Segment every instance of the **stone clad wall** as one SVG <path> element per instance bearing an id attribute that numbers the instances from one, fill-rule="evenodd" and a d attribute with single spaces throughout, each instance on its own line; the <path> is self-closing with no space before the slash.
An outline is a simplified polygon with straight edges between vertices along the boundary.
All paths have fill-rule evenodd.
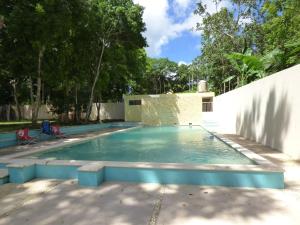
<path id="1" fill-rule="evenodd" d="M 198 126 L 201 122 L 202 108 L 202 96 L 198 94 L 180 94 L 172 94 L 170 95 L 162 95 L 157 98 L 155 97 L 151 97 L 143 98 L 142 117 L 142 122 L 147 125 L 187 125 L 191 123 Z"/>
<path id="2" fill-rule="evenodd" d="M 125 95 L 123 96 L 124 100 L 125 116 L 125 121 L 132 122 L 141 122 L 141 105 L 129 105 L 129 101 L 132 100 L 142 100 L 143 96 L 144 95 L 139 95 L 125 96 Z"/>
<path id="3" fill-rule="evenodd" d="M 146 125 L 188 125 L 190 122 L 194 125 L 200 125 L 202 120 L 201 121 L 202 113 L 202 97 L 213 97 L 214 93 L 206 92 L 208 93 L 192 93 L 172 94 L 150 95 L 146 95 L 124 96 L 125 108 L 125 121 L 137 121 L 141 122 Z M 139 98 L 142 102 L 141 106 L 135 106 L 129 105 L 129 100 L 138 100 Z"/>

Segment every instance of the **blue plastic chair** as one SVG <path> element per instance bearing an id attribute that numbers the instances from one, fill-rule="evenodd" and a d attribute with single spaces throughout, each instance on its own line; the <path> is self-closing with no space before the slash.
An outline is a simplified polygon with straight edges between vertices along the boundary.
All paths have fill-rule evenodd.
<path id="1" fill-rule="evenodd" d="M 47 121 L 43 121 L 41 127 L 41 133 L 44 134 L 49 135 L 53 135 L 53 133 L 51 129 L 50 122 L 46 120 Z"/>

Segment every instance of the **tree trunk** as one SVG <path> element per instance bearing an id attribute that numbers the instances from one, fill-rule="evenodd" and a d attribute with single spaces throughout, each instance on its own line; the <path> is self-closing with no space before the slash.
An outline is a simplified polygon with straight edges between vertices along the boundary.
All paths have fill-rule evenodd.
<path id="1" fill-rule="evenodd" d="M 17 86 L 16 88 L 17 83 L 14 79 L 13 81 L 12 79 L 11 84 L 13 88 L 13 94 L 16 107 L 16 118 L 17 120 L 21 120 L 21 115 L 22 117 L 21 112 L 20 106 L 19 104 L 17 94 Z"/>
<path id="2" fill-rule="evenodd" d="M 32 106 L 34 102 L 33 95 L 33 88 L 32 79 L 30 76 L 29 80 L 29 84 L 30 94 L 30 105 Z"/>
<path id="3" fill-rule="evenodd" d="M 45 89 L 44 91 L 45 87 L 44 82 L 42 82 L 41 91 L 41 104 L 44 104 L 45 102 Z"/>
<path id="4" fill-rule="evenodd" d="M 89 119 L 91 113 L 92 107 L 94 96 L 94 92 L 96 84 L 99 78 L 100 72 L 102 61 L 103 56 L 105 48 L 104 41 L 103 39 L 102 43 L 102 47 L 96 71 L 96 73 L 91 90 L 90 96 L 89 99 L 89 104 L 88 104 L 86 116 L 85 121 L 87 122 Z"/>
<path id="5" fill-rule="evenodd" d="M 10 109 L 11 107 L 9 103 L 6 107 L 6 120 L 9 121 L 10 121 Z"/>
<path id="6" fill-rule="evenodd" d="M 193 93 L 193 91 L 194 79 L 193 74 L 192 72 L 192 79 L 191 80 L 192 84 L 191 89 Z"/>
<path id="7" fill-rule="evenodd" d="M 39 110 L 41 101 L 41 87 L 42 83 L 41 74 L 42 61 L 45 48 L 43 47 L 42 47 L 39 52 L 38 59 L 37 81 L 37 85 L 36 96 L 34 103 L 32 107 L 32 123 L 35 124 L 37 123 Z"/>
<path id="8" fill-rule="evenodd" d="M 77 122 L 81 121 L 80 120 L 80 115 L 78 101 L 78 87 L 76 83 L 75 90 L 75 111 L 74 120 Z"/>
<path id="9" fill-rule="evenodd" d="M 161 78 L 159 76 L 159 94 L 163 93 L 162 92 Z"/>
<path id="10" fill-rule="evenodd" d="M 101 117 L 100 113 L 101 105 L 101 95 L 99 95 L 99 99 L 98 97 L 96 104 L 97 112 L 97 122 L 98 120 L 101 124 Z"/>

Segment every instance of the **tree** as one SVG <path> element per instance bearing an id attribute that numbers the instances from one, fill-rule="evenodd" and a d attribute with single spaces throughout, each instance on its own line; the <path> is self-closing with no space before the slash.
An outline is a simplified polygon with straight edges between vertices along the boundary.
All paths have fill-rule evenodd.
<path id="1" fill-rule="evenodd" d="M 93 79 L 90 92 L 89 102 L 87 107 L 86 120 L 88 120 L 90 116 L 94 95 L 95 88 L 103 65 L 104 54 L 107 49 L 113 49 L 115 46 L 122 45 L 129 49 L 138 49 L 146 46 L 146 42 L 141 33 L 145 30 L 145 26 L 142 20 L 142 15 L 143 9 L 138 5 L 133 4 L 131 0 L 122 1 L 118 0 L 114 1 L 98 0 L 94 0 L 92 3 L 92 14 L 90 22 L 91 29 L 94 31 L 92 35 L 93 39 L 92 41 L 93 45 L 92 54 L 94 57 Z"/>
<path id="2" fill-rule="evenodd" d="M 231 89 L 248 83 L 265 75 L 278 71 L 293 65 L 299 62 L 300 36 L 299 32 L 300 16 L 300 2 L 296 0 L 231 0 L 232 8 L 219 8 L 219 5 L 222 0 L 214 0 L 216 11 L 215 13 L 210 13 L 202 2 L 199 3 L 195 13 L 202 16 L 202 22 L 197 24 L 197 29 L 202 31 L 202 46 L 201 50 L 202 54 L 197 59 L 201 72 L 208 80 L 209 86 L 217 93 L 221 93 Z M 249 50 L 251 54 L 246 54 L 245 49 Z"/>
<path id="3" fill-rule="evenodd" d="M 270 73 L 278 71 L 299 63 L 300 53 L 299 49 L 300 47 L 300 2 L 297 0 L 267 0 L 263 6 L 262 11 L 265 15 L 266 19 L 265 23 L 262 26 L 264 31 L 266 43 L 266 49 L 265 53 L 270 62 L 273 61 L 268 70 Z"/>
<path id="4" fill-rule="evenodd" d="M 202 70 L 204 71 L 204 75 L 209 81 L 209 82 L 213 87 L 213 91 L 220 93 L 225 91 L 225 85 L 221 82 L 235 72 L 226 56 L 228 54 L 231 52 L 238 52 L 244 44 L 243 38 L 239 35 L 240 27 L 239 20 L 242 18 L 239 16 L 235 17 L 233 12 L 229 11 L 227 8 L 223 8 L 219 9 L 216 13 L 212 14 L 208 13 L 205 6 L 200 3 L 198 6 L 198 11 L 195 12 L 203 17 L 202 23 L 197 25 L 197 29 L 203 31 L 202 38 L 202 46 L 200 59 L 202 66 Z M 215 6 L 218 7 L 218 1 Z"/>
<path id="5" fill-rule="evenodd" d="M 41 103 L 48 103 L 52 105 L 52 111 L 62 115 L 61 119 L 68 120 L 69 111 L 74 112 L 74 118 L 78 123 L 81 112 L 87 112 L 88 119 L 94 97 L 100 96 L 105 101 L 121 99 L 123 93 L 127 91 L 130 83 L 136 83 L 144 73 L 146 57 L 143 47 L 147 44 L 141 33 L 146 29 L 142 19 L 143 9 L 129 0 L 114 0 L 110 1 L 100 0 L 27 0 L 23 1 L 11 0 L 6 1 L 0 0 L 0 71 L 2 78 L 1 85 L 11 85 L 11 89 L 7 94 L 4 90 L 0 90 L 0 96 L 10 94 L 9 104 L 13 102 L 17 105 L 30 102 L 33 107 L 33 113 L 32 122 L 36 122 L 39 108 Z"/>
<path id="6" fill-rule="evenodd" d="M 5 5 L 4 9 L 10 9 L 3 13 L 5 17 L 8 36 L 8 42 L 5 46 L 12 46 L 8 49 L 10 53 L 7 58 L 10 63 L 18 60 L 22 68 L 21 72 L 22 72 L 21 76 L 26 76 L 35 82 L 35 89 L 34 100 L 32 104 L 32 122 L 36 123 L 41 102 L 42 82 L 43 79 L 47 79 L 45 75 L 47 69 L 49 69 L 45 63 L 48 54 L 55 50 L 56 45 L 69 31 L 68 27 L 70 18 L 70 1 L 52 0 L 45 0 L 41 1 L 37 0 L 14 1 L 12 0 L 8 2 L 1 2 L 1 6 Z M 29 66 L 25 66 L 24 61 L 30 61 Z M 26 52 L 25 55 L 20 55 L 20 52 Z M 13 73 L 15 77 L 20 75 Z M 13 64 L 12 68 L 17 68 Z"/>
<path id="7" fill-rule="evenodd" d="M 147 63 L 145 76 L 143 78 L 144 93 L 153 94 L 160 94 L 168 92 L 170 90 L 175 90 L 174 83 L 176 83 L 178 66 L 176 62 L 170 61 L 169 59 L 165 58 L 147 58 Z"/>
<path id="8" fill-rule="evenodd" d="M 258 78 L 260 78 L 264 77 L 265 73 L 264 69 L 264 65 L 262 61 L 259 57 L 255 56 L 252 55 L 252 51 L 249 49 L 244 53 L 232 53 L 228 55 L 227 56 L 227 57 L 235 69 L 238 71 L 237 75 L 234 75 L 227 78 L 223 81 L 224 83 L 236 78 L 237 80 L 237 87 L 243 86 L 244 85 Z"/>

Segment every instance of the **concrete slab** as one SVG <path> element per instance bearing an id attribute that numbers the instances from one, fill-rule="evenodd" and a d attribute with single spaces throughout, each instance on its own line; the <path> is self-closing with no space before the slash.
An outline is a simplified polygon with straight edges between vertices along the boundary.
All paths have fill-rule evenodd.
<path id="1" fill-rule="evenodd" d="M 161 186 L 155 185 L 143 185 L 127 184 L 107 183 L 96 189 L 86 188 L 82 188 L 71 182 L 67 181 L 61 183 L 47 193 L 37 194 L 35 198 L 30 199 L 24 202 L 22 207 L 11 210 L 4 215 L 0 216 L 0 224 L 37 224 L 41 225 L 56 224 L 74 224 L 78 225 L 85 224 L 110 224 L 114 225 L 129 224 L 148 224 L 151 217 L 154 205 L 159 195 Z M 36 182 L 30 182 L 33 186 Z"/>
<path id="2" fill-rule="evenodd" d="M 8 170 L 6 169 L 0 169 L 0 179 L 8 176 Z"/>
<path id="3" fill-rule="evenodd" d="M 165 192 L 158 221 L 158 224 L 178 225 L 189 224 L 204 224 L 208 225 L 213 224 L 245 224 L 249 225 L 266 224 L 285 224 L 294 225 L 299 224 L 300 219 L 299 212 L 300 206 L 299 199 L 300 195 L 285 191 L 281 191 L 268 189 L 261 190 L 247 189 L 241 189 L 214 187 L 201 188 L 193 186 L 169 186 L 165 188 Z"/>
<path id="4" fill-rule="evenodd" d="M 275 224 L 281 224 L 298 225 L 300 220 L 299 210 L 300 206 L 300 191 L 263 189 L 243 189 L 215 187 L 205 187 L 182 185 L 171 185 L 165 186 L 150 184 L 106 183 L 96 188 L 81 188 L 73 181 L 36 180 L 19 186 L 7 184 L 0 188 L 0 225 L 14 224 L 18 225 L 25 224 L 36 225 L 65 224 L 88 225 L 92 224 L 115 225 L 143 225 L 157 225 L 228 224 L 264 225 Z"/>

